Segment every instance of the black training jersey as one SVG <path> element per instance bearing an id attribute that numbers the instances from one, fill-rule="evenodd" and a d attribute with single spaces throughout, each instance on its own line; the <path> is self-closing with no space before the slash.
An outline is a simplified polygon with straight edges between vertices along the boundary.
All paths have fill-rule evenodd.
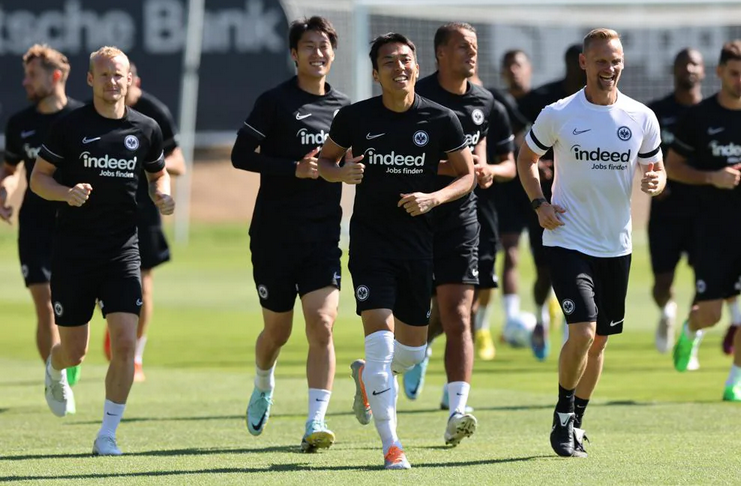
<path id="1" fill-rule="evenodd" d="M 462 95 L 455 94 L 446 90 L 440 85 L 437 71 L 431 75 L 419 80 L 415 87 L 415 91 L 420 95 L 444 106 L 452 110 L 458 118 L 462 126 L 468 147 L 473 151 L 474 147 L 487 136 L 489 128 L 489 118 L 492 110 L 493 98 L 489 92 L 471 83 L 467 83 L 468 87 L 466 93 Z M 455 201 L 438 207 L 433 212 L 433 224 L 436 231 L 446 231 L 450 229 L 472 223 L 477 220 L 476 205 L 476 196 L 473 191 L 467 195 Z M 437 190 L 450 184 L 455 178 L 447 176 L 438 176 Z"/>
<path id="2" fill-rule="evenodd" d="M 74 207 L 64 204 L 60 206 L 57 217 L 57 241 L 67 251 L 83 257 L 91 256 L 105 258 L 122 250 L 136 247 L 136 214 L 137 210 L 136 193 L 139 182 L 140 171 L 157 172 L 164 168 L 161 130 L 155 121 L 130 108 L 120 120 L 102 117 L 91 104 L 74 111 L 53 125 L 41 148 L 39 156 L 56 166 L 55 178 L 63 185 L 72 187 L 79 183 L 89 183 L 93 189 L 87 202 L 82 207 Z"/>
<path id="3" fill-rule="evenodd" d="M 299 88 L 296 76 L 264 93 L 259 97 L 239 133 L 259 140 L 260 155 L 274 158 L 273 168 L 260 172 L 260 185 L 250 229 L 252 236 L 263 234 L 280 239 L 287 237 L 294 241 L 339 240 L 341 216 L 341 184 L 334 184 L 321 179 L 300 179 L 295 176 L 295 166 L 306 154 L 323 145 L 334 117 L 341 108 L 350 104 L 349 97 L 327 85 L 323 96 L 314 95 Z"/>
<path id="4" fill-rule="evenodd" d="M 518 133 L 526 129 L 531 123 L 521 112 L 518 105 L 518 100 L 508 92 L 494 88 L 488 88 L 495 100 L 503 105 L 507 112 L 512 128 L 513 133 Z"/>
<path id="5" fill-rule="evenodd" d="M 163 149 L 165 158 L 178 147 L 178 132 L 176 124 L 170 110 L 159 99 L 148 93 L 142 92 L 141 97 L 131 108 L 155 120 L 161 129 Z M 144 172 L 142 170 L 137 193 L 137 202 L 139 206 L 138 223 L 140 227 L 161 225 L 161 215 L 149 196 L 148 181 Z"/>
<path id="6" fill-rule="evenodd" d="M 51 114 L 45 114 L 38 112 L 35 105 L 27 108 L 11 116 L 7 124 L 5 132 L 6 141 L 5 160 L 10 165 L 17 166 L 20 162 L 24 162 L 27 185 L 27 189 L 30 184 L 30 178 L 41 145 L 54 121 L 76 109 L 84 105 L 81 102 L 68 98 L 67 104 L 59 111 Z M 19 224 L 25 227 L 29 224 L 39 228 L 52 228 L 59 203 L 45 200 L 28 189 L 25 192 L 19 218 Z"/>
<path id="7" fill-rule="evenodd" d="M 354 156 L 364 155 L 365 172 L 362 182 L 356 186 L 356 194 L 350 230 L 350 254 L 395 259 L 432 259 L 433 232 L 429 214 L 413 217 L 398 205 L 402 194 L 417 192 L 430 193 L 435 191 L 439 161 L 451 153 L 467 146 L 466 137 L 457 116 L 449 109 L 416 94 L 412 107 L 403 113 L 393 112 L 385 107 L 380 96 L 359 102 L 340 110 L 332 124 L 329 137 L 339 146 L 352 149 Z"/>
<path id="8" fill-rule="evenodd" d="M 741 163 L 741 110 L 730 110 L 721 106 L 715 94 L 697 105 L 690 107 L 680 121 L 674 133 L 675 137 L 672 146 L 679 154 L 691 160 L 692 166 L 702 171 L 715 171 Z M 719 220 L 736 221 L 741 210 L 741 185 L 732 190 L 720 189 L 710 185 L 698 186 L 700 209 L 702 214 Z M 730 223 L 729 229 L 737 233 L 739 229 Z"/>
<path id="9" fill-rule="evenodd" d="M 671 180 L 667 180 L 666 186 L 663 192 L 658 196 L 651 198 L 651 217 L 675 217 L 683 218 L 696 215 L 698 211 L 697 192 L 694 186 Z M 664 161 L 674 140 L 674 132 L 680 119 L 690 106 L 679 104 L 673 92 L 665 97 L 651 103 L 647 106 L 655 112 L 661 128 L 662 150 Z"/>

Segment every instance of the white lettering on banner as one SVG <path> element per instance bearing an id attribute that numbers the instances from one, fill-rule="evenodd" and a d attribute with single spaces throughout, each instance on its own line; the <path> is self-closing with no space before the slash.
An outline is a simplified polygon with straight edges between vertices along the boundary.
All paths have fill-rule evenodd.
<path id="1" fill-rule="evenodd" d="M 183 51 L 185 43 L 185 0 L 143 0 L 142 5 L 142 25 L 138 25 L 131 12 L 118 9 L 99 11 L 84 8 L 80 0 L 66 0 L 57 7 L 39 12 L 21 9 L 11 10 L 0 3 L 0 54 L 22 55 L 34 42 L 46 42 L 69 55 L 91 52 L 103 45 L 115 45 L 126 52 L 137 46 L 137 28 L 142 30 L 143 50 L 150 54 L 171 54 Z M 264 0 L 245 0 L 243 8 L 223 8 L 219 10 L 207 10 L 204 21 L 203 53 L 251 53 L 264 51 L 281 54 L 285 49 L 285 42 L 278 30 L 281 25 L 282 16 L 278 8 L 267 7 Z"/>

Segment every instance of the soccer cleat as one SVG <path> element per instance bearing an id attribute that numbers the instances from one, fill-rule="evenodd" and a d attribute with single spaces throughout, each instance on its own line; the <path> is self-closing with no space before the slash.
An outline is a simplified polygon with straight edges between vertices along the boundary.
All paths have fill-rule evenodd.
<path id="1" fill-rule="evenodd" d="M 554 416 L 552 430 L 550 436 L 551 445 L 554 451 L 561 457 L 586 457 L 586 454 L 577 447 L 577 439 L 574 426 L 575 416 L 574 412 L 568 413 L 554 412 Z"/>
<path id="2" fill-rule="evenodd" d="M 741 383 L 733 386 L 726 386 L 724 390 L 723 397 L 723 401 L 741 402 Z"/>
<path id="3" fill-rule="evenodd" d="M 448 392 L 447 385 L 443 385 L 443 393 L 440 404 L 440 409 L 447 411 L 449 410 L 449 397 Z M 465 413 L 470 413 L 474 411 L 474 409 L 467 405 L 465 408 Z"/>
<path id="4" fill-rule="evenodd" d="M 270 410 L 273 403 L 272 398 L 273 390 L 264 392 L 254 388 L 246 413 L 246 420 L 249 433 L 255 436 L 261 435 L 269 419 Z"/>
<path id="5" fill-rule="evenodd" d="M 670 349 L 671 343 L 674 343 L 675 329 L 675 319 L 672 317 L 662 316 L 657 327 L 655 337 L 655 345 L 657 350 L 662 354 L 667 353 Z"/>
<path id="6" fill-rule="evenodd" d="M 306 430 L 301 442 L 301 452 L 310 453 L 318 451 L 320 449 L 327 449 L 331 447 L 335 440 L 335 434 L 328 429 L 325 422 L 315 420 L 306 423 Z"/>
<path id="7" fill-rule="evenodd" d="M 45 396 L 48 405 L 53 414 L 59 417 L 63 417 L 68 414 L 74 414 L 76 411 L 74 395 L 68 383 L 67 379 L 66 370 L 61 370 L 62 378 L 58 381 L 53 379 L 50 374 L 49 368 L 52 366 L 48 357 L 45 369 Z"/>
<path id="8" fill-rule="evenodd" d="M 136 362 L 135 361 L 134 368 L 134 382 L 144 382 L 146 379 L 145 375 L 143 372 L 142 363 Z"/>
<path id="9" fill-rule="evenodd" d="M 112 353 L 111 349 L 111 345 L 110 334 L 108 329 L 106 325 L 104 337 L 103 351 L 108 361 L 111 361 Z"/>
<path id="10" fill-rule="evenodd" d="M 449 417 L 444 436 L 445 444 L 450 445 L 454 447 L 458 445 L 464 438 L 469 437 L 474 433 L 477 427 L 477 419 L 472 415 L 467 413 L 463 414 L 456 412 Z"/>
<path id="11" fill-rule="evenodd" d="M 698 332 L 693 340 L 686 335 L 685 328 L 687 326 L 683 326 L 678 340 L 674 347 L 673 354 L 674 367 L 678 371 L 682 372 L 687 371 L 688 367 L 693 356 L 697 356 L 697 348 L 701 340 L 701 336 Z"/>
<path id="12" fill-rule="evenodd" d="M 738 328 L 740 325 L 736 323 L 730 325 L 726 332 L 722 343 L 722 347 L 724 354 L 729 355 L 734 355 L 734 338 Z"/>
<path id="13" fill-rule="evenodd" d="M 545 327 L 542 323 L 537 323 L 533 331 L 531 338 L 531 345 L 534 356 L 540 361 L 544 361 L 548 357 L 550 350 L 550 343 L 548 337 L 548 333 Z"/>
<path id="14" fill-rule="evenodd" d="M 686 371 L 695 371 L 700 369 L 700 365 L 698 357 L 696 355 L 692 355 L 688 363 Z"/>
<path id="15" fill-rule="evenodd" d="M 92 454 L 95 456 L 122 456 L 122 451 L 118 448 L 115 437 L 105 436 L 98 436 L 95 440 L 93 445 Z"/>
<path id="16" fill-rule="evenodd" d="M 385 469 L 390 470 L 398 470 L 411 469 L 411 465 L 407 459 L 404 452 L 400 447 L 393 445 L 386 454 L 384 458 L 385 465 Z"/>
<path id="17" fill-rule="evenodd" d="M 67 375 L 67 380 L 70 386 L 74 386 L 80 380 L 81 374 L 81 364 L 76 366 L 70 367 L 66 369 Z"/>
<path id="18" fill-rule="evenodd" d="M 587 457 L 588 455 L 584 448 L 584 441 L 589 442 L 589 439 L 583 429 L 574 426 L 574 455 L 571 457 Z"/>
<path id="19" fill-rule="evenodd" d="M 560 304 L 557 297 L 555 295 L 551 295 L 547 302 L 550 321 L 550 324 L 553 329 L 558 329 L 562 324 L 563 320 L 563 316 Z"/>
<path id="20" fill-rule="evenodd" d="M 356 389 L 352 407 L 356 418 L 361 425 L 365 425 L 369 424 L 372 418 L 372 413 L 367 398 L 365 387 L 362 378 L 362 374 L 364 369 L 365 361 L 361 359 L 357 359 L 351 365 L 351 374 L 355 383 Z"/>
<path id="21" fill-rule="evenodd" d="M 476 349 L 479 359 L 486 361 L 490 361 L 494 359 L 496 355 L 496 351 L 490 329 L 484 328 L 475 331 L 475 337 L 474 335 Z"/>
<path id="22" fill-rule="evenodd" d="M 428 366 L 430 356 L 428 352 L 423 360 L 410 369 L 410 370 L 403 374 L 404 391 L 408 399 L 415 400 L 421 392 L 423 388 L 425 379 L 426 370 Z"/>

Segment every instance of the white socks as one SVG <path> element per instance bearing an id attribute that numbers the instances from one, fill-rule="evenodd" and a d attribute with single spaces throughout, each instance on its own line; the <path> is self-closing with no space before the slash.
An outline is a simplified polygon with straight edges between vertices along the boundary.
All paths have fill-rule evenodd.
<path id="1" fill-rule="evenodd" d="M 693 340 L 697 337 L 702 337 L 704 331 L 700 330 L 696 331 L 691 331 L 689 327 L 689 321 L 686 321 L 684 325 L 684 332 L 686 336 Z"/>
<path id="2" fill-rule="evenodd" d="M 741 309 L 739 309 L 738 301 L 739 300 L 735 299 L 727 302 L 727 307 L 729 311 L 731 317 L 731 321 L 732 325 L 737 326 L 741 326 Z"/>
<path id="3" fill-rule="evenodd" d="M 662 317 L 668 319 L 673 319 L 676 317 L 677 309 L 677 304 L 673 301 L 669 301 L 662 309 Z"/>
<path id="4" fill-rule="evenodd" d="M 391 366 L 394 355 L 394 336 L 392 332 L 384 330 L 369 334 L 365 339 L 365 355 L 366 361 L 362 377 L 364 382 L 368 401 L 373 414 L 374 422 L 383 444 L 384 457 L 392 445 L 399 442 L 396 430 L 396 404 L 397 388 L 394 382 Z"/>
<path id="5" fill-rule="evenodd" d="M 470 389 L 470 384 L 462 381 L 452 382 L 447 384 L 447 387 L 449 399 L 449 405 L 450 415 L 457 413 L 464 414 Z"/>
<path id="6" fill-rule="evenodd" d="M 474 330 L 477 331 L 491 328 L 490 327 L 490 319 L 493 305 L 488 305 L 484 307 L 480 306 L 474 317 Z"/>
<path id="7" fill-rule="evenodd" d="M 104 413 L 101 427 L 98 433 L 98 437 L 103 437 L 103 436 L 115 438 L 117 428 L 119 425 L 123 415 L 126 405 L 127 404 L 118 404 L 106 399 L 104 406 Z"/>
<path id="8" fill-rule="evenodd" d="M 309 401 L 307 422 L 315 421 L 324 422 L 331 394 L 331 391 L 322 389 L 309 388 L 308 399 Z"/>
<path id="9" fill-rule="evenodd" d="M 137 341 L 135 353 L 135 363 L 142 364 L 143 362 L 143 355 L 145 347 L 147 342 L 147 336 L 143 336 L 139 338 L 138 337 Z"/>
<path id="10" fill-rule="evenodd" d="M 49 363 L 48 367 L 49 373 L 52 379 L 56 381 L 60 381 L 62 378 L 64 371 L 65 370 L 56 370 L 51 363 L 51 359 L 49 359 Z"/>
<path id="11" fill-rule="evenodd" d="M 392 372 L 396 375 L 403 374 L 411 369 L 417 364 L 423 361 L 427 354 L 427 345 L 416 347 L 404 345 L 395 340 L 394 339 L 393 357 L 391 365 Z"/>
<path id="12" fill-rule="evenodd" d="M 520 311 L 520 299 L 519 295 L 515 294 L 504 294 L 503 297 L 503 301 L 505 313 L 505 318 L 508 319 L 512 318 L 517 315 Z"/>
<path id="13" fill-rule="evenodd" d="M 256 374 L 254 382 L 255 387 L 262 392 L 268 392 L 273 390 L 275 386 L 275 377 L 274 379 L 275 363 L 271 368 L 267 370 L 263 370 L 256 366 Z"/>
<path id="14" fill-rule="evenodd" d="M 729 373 L 728 378 L 725 384 L 727 386 L 734 386 L 739 383 L 741 383 L 741 367 L 734 365 L 733 364 Z"/>

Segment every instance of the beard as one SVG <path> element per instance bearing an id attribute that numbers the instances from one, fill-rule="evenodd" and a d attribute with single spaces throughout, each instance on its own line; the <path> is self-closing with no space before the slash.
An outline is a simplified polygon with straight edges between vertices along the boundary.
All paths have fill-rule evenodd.
<path id="1" fill-rule="evenodd" d="M 47 89 L 42 88 L 31 91 L 33 92 L 27 92 L 27 98 L 31 103 L 37 104 L 47 97 L 52 94 L 52 89 Z"/>

